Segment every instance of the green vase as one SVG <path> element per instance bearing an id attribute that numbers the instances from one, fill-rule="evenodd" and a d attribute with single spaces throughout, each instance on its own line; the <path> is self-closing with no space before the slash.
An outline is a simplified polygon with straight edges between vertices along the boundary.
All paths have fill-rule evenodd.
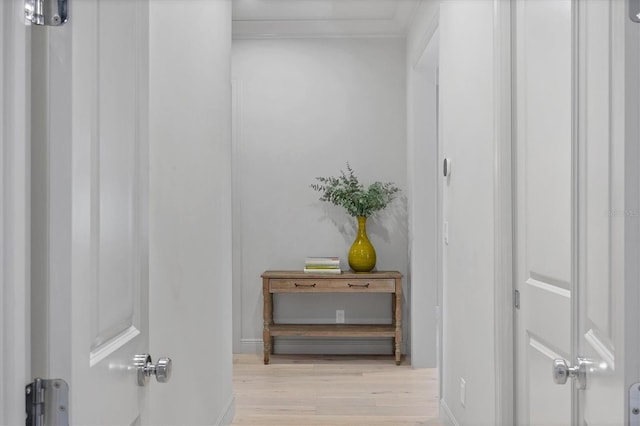
<path id="1" fill-rule="evenodd" d="M 356 272 L 370 272 L 375 267 L 376 261 L 376 253 L 374 248 L 367 236 L 366 231 L 366 223 L 367 217 L 362 216 L 358 216 L 358 229 L 356 238 L 350 249 L 348 259 L 351 269 Z"/>

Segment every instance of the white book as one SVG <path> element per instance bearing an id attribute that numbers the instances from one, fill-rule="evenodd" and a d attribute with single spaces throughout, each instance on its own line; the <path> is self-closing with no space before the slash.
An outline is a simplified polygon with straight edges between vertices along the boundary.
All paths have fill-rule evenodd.
<path id="1" fill-rule="evenodd" d="M 340 266 L 340 261 L 338 257 L 307 257 L 305 260 L 305 265 L 322 266 Z"/>
<path id="2" fill-rule="evenodd" d="M 306 273 L 315 274 L 341 274 L 341 269 L 339 268 L 328 268 L 320 269 L 308 268 L 304 268 L 304 272 Z"/>

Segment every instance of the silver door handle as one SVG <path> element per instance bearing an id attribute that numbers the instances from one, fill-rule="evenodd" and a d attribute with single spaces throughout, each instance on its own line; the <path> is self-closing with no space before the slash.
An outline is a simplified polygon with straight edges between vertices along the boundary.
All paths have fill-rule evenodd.
<path id="1" fill-rule="evenodd" d="M 577 366 L 569 367 L 565 359 L 555 359 L 553 362 L 553 379 L 556 384 L 565 384 L 569 378 L 574 379 L 575 381 L 576 388 L 582 390 L 586 389 L 587 379 L 587 365 L 590 363 L 584 358 L 579 357 L 577 360 Z"/>
<path id="2" fill-rule="evenodd" d="M 134 364 L 137 370 L 138 386 L 145 386 L 149 381 L 150 376 L 154 375 L 159 383 L 165 383 L 170 380 L 172 369 L 172 360 L 167 357 L 158 359 L 157 364 L 153 365 L 151 356 L 148 354 L 135 355 Z"/>

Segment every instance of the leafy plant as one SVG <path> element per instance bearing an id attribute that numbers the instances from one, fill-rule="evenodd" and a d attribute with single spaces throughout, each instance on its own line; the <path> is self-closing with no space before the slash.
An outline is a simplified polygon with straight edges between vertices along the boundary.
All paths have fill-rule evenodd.
<path id="1" fill-rule="evenodd" d="M 347 161 L 347 173 L 341 170 L 341 175 L 337 177 L 317 177 L 318 183 L 310 184 L 311 188 L 322 193 L 320 200 L 330 202 L 335 205 L 345 208 L 348 214 L 355 217 L 360 216 L 368 217 L 376 212 L 385 208 L 395 197 L 400 190 L 392 182 L 382 183 L 376 181 L 367 188 L 360 183 L 349 163 Z"/>

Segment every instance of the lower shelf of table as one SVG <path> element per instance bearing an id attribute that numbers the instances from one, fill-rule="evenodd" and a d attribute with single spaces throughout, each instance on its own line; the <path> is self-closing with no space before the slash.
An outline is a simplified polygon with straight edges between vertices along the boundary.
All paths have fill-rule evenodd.
<path id="1" fill-rule="evenodd" d="M 389 324 L 378 325 L 366 324 L 272 324 L 269 328 L 270 336 L 305 336 L 320 337 L 324 336 L 361 337 L 395 337 L 396 330 L 395 325 Z"/>

